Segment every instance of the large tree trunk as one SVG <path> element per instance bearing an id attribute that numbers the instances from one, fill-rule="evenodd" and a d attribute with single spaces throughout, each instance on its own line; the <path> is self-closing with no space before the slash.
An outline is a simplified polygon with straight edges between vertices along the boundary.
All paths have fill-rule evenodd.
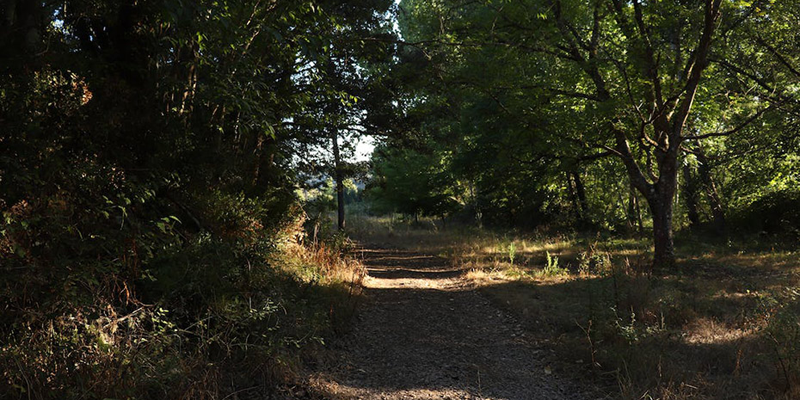
<path id="1" fill-rule="evenodd" d="M 664 200 L 659 197 L 649 201 L 653 220 L 654 250 L 654 257 L 653 264 L 654 268 L 666 269 L 673 268 L 675 260 L 672 224 L 673 208 L 671 198 Z"/>
<path id="2" fill-rule="evenodd" d="M 649 187 L 649 191 L 646 195 L 651 211 L 653 222 L 654 254 L 653 269 L 672 269 L 675 265 L 675 258 L 672 219 L 673 221 L 674 199 L 677 189 L 678 162 L 676 153 L 666 154 L 659 164 L 659 177 L 657 182 Z"/>
<path id="3" fill-rule="evenodd" d="M 675 261 L 672 225 L 675 195 L 677 191 L 678 175 L 678 147 L 680 143 L 676 141 L 675 147 L 657 155 L 658 167 L 658 174 L 655 183 L 648 183 L 633 157 L 623 157 L 622 159 L 628 169 L 631 185 L 645 197 L 648 203 L 653 222 L 654 254 L 653 269 L 670 269 L 674 267 Z M 618 140 L 618 147 L 627 154 L 631 154 L 626 141 Z"/>
<path id="4" fill-rule="evenodd" d="M 343 173 L 341 166 L 341 161 L 338 140 L 338 136 L 335 130 L 333 132 L 332 139 L 334 158 L 334 177 L 336 186 L 337 200 L 337 225 L 339 230 L 341 231 L 345 229 L 345 200 L 344 196 Z"/>

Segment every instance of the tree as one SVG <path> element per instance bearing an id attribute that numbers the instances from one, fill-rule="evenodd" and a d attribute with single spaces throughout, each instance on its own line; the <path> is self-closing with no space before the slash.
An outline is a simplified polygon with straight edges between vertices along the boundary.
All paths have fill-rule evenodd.
<path id="1" fill-rule="evenodd" d="M 354 147 L 359 138 L 379 130 L 371 121 L 389 99 L 377 96 L 383 89 L 381 71 L 389 64 L 394 53 L 394 46 L 389 44 L 393 39 L 389 14 L 393 3 L 388 0 L 376 1 L 335 2 L 324 9 L 328 22 L 321 28 L 327 32 L 326 39 L 319 44 L 320 51 L 314 63 L 295 79 L 301 80 L 307 89 L 309 98 L 320 107 L 313 108 L 285 123 L 295 132 L 296 153 L 303 170 L 311 174 L 326 174 L 332 176 L 336 184 L 337 202 L 337 225 L 340 231 L 345 229 L 345 197 L 344 180 L 353 176 L 358 166 L 348 162 L 354 152 Z M 381 38 L 381 41 L 367 41 L 368 38 Z M 331 149 L 326 153 L 323 149 Z"/>
<path id="2" fill-rule="evenodd" d="M 762 99 L 753 100 L 742 93 L 731 93 L 723 76 L 706 77 L 714 54 L 727 52 L 727 38 L 771 4 L 767 2 L 738 3 L 716 0 L 690 4 L 678 1 L 653 2 L 532 0 L 515 2 L 467 2 L 453 1 L 433 4 L 417 1 L 405 1 L 400 6 L 406 11 L 403 34 L 407 44 L 421 47 L 434 54 L 432 60 L 442 62 L 436 70 L 448 82 L 474 88 L 497 100 L 504 112 L 517 121 L 535 142 L 552 144 L 555 150 L 545 150 L 556 159 L 592 160 L 606 156 L 615 156 L 633 186 L 648 203 L 653 223 L 654 267 L 671 267 L 674 263 L 673 216 L 680 161 L 688 144 L 739 131 L 773 109 Z M 714 112 L 736 103 L 735 114 L 723 123 L 715 118 Z M 489 69 L 485 64 L 488 52 L 501 56 Z M 481 70 L 497 70 L 490 77 L 476 73 L 474 64 Z M 690 122 L 695 129 L 686 130 Z"/>
<path id="3" fill-rule="evenodd" d="M 377 147 L 372 161 L 374 176 L 368 188 L 369 196 L 378 204 L 387 209 L 416 217 L 420 215 L 437 216 L 444 220 L 449 213 L 457 209 L 458 203 L 458 187 L 446 164 L 448 157 L 444 149 L 428 149 L 424 152 L 411 149 L 396 149 L 385 145 Z"/>

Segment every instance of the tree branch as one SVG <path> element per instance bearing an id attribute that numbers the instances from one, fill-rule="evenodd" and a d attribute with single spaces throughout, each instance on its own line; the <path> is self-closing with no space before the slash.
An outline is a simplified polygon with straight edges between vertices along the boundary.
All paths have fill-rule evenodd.
<path id="1" fill-rule="evenodd" d="M 797 77 L 800 77 L 800 72 L 782 55 L 778 51 L 759 36 L 756 39 L 757 43 L 764 47 L 772 54 L 777 58 L 779 62 L 785 66 L 789 71 Z"/>
<path id="2" fill-rule="evenodd" d="M 702 73 L 705 69 L 708 63 L 709 54 L 714 32 L 721 14 L 720 8 L 721 0 L 706 0 L 705 20 L 702 34 L 695 52 L 695 56 L 689 69 L 687 84 L 685 88 L 685 94 L 683 100 L 679 103 L 679 107 L 674 119 L 672 128 L 673 140 L 680 140 L 680 133 L 682 128 L 685 124 L 694 101 L 695 96 L 698 89 Z M 670 150 L 676 155 L 680 147 L 679 143 L 672 143 Z"/>
<path id="3" fill-rule="evenodd" d="M 683 139 L 686 140 L 696 140 L 708 138 L 713 137 L 717 137 L 728 136 L 737 133 L 756 120 L 762 115 L 768 111 L 773 109 L 772 105 L 757 112 L 753 115 L 748 118 L 742 123 L 736 127 L 730 130 L 721 132 L 716 132 L 704 134 L 684 136 Z"/>

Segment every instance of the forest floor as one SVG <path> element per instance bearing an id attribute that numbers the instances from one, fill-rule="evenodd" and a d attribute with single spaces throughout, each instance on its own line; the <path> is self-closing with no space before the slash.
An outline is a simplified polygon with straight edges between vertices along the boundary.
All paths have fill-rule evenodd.
<path id="1" fill-rule="evenodd" d="M 362 249 L 364 263 L 369 271 L 365 281 L 366 299 L 352 330 L 333 345 L 335 362 L 312 378 L 312 385 L 325 397 L 333 399 L 559 399 L 600 398 L 596 390 L 559 374 L 551 365 L 556 355 L 548 344 L 525 333 L 518 321 L 483 297 L 466 277 L 466 271 L 451 264 L 444 258 L 407 250 L 382 248 L 372 246 Z"/>

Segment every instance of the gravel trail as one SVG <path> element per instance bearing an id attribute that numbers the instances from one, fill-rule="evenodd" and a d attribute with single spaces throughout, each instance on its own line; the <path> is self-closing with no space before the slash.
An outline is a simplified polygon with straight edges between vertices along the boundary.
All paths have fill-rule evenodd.
<path id="1" fill-rule="evenodd" d="M 463 277 L 462 271 L 453 268 L 442 258 L 400 250 L 364 249 L 364 261 L 370 274 L 365 281 L 367 301 L 360 312 L 352 332 L 338 343 L 336 367 L 317 375 L 315 386 L 332 399 L 396 400 L 405 399 L 582 399 L 597 398 L 584 386 L 552 373 L 546 362 L 554 357 L 550 350 L 530 342 L 517 323 L 474 291 Z"/>

